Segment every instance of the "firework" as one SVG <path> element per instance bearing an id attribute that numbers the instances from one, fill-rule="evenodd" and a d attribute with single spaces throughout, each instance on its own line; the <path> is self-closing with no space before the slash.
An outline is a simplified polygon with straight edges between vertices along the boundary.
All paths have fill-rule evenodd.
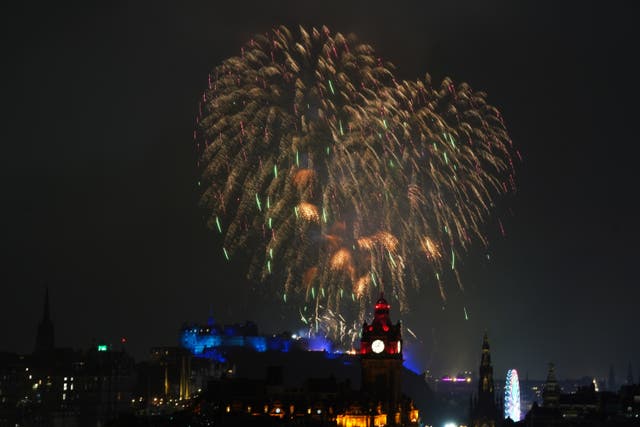
<path id="1" fill-rule="evenodd" d="M 249 40 L 238 56 L 227 59 L 211 73 L 208 88 L 203 95 L 196 133 L 202 188 L 201 203 L 207 212 L 209 227 L 224 236 L 222 253 L 228 260 L 241 248 L 250 247 L 252 258 L 247 274 L 261 281 L 273 276 L 285 301 L 299 301 L 301 320 L 311 328 L 343 341 L 354 339 L 352 332 L 380 290 L 395 297 L 401 311 L 407 310 L 407 286 L 419 287 L 419 264 L 429 268 L 440 289 L 443 299 L 447 297 L 439 274 L 449 267 L 457 278 L 456 257 L 475 238 L 486 242 L 480 228 L 490 211 L 494 195 L 508 191 L 513 182 L 509 139 L 498 111 L 486 103 L 486 95 L 463 84 L 456 86 L 447 78 L 439 87 L 432 87 L 429 78 L 413 82 L 395 80 L 392 65 L 377 58 L 372 47 L 324 28 L 292 32 L 283 26 Z"/>
<path id="2" fill-rule="evenodd" d="M 417 282 L 416 266 L 425 265 L 417 261 L 416 256 L 423 256 L 439 286 L 442 299 L 447 297 L 439 274 L 449 266 L 461 287 L 456 268 L 456 255 L 467 248 L 474 238 L 487 243 L 481 228 L 492 208 L 494 196 L 514 189 L 513 166 L 511 158 L 511 143 L 498 109 L 486 103 L 486 94 L 474 91 L 465 83 L 455 86 L 450 79 L 445 79 L 439 87 L 433 87 L 428 74 L 423 80 L 402 82 L 383 90 L 381 95 L 367 105 L 368 114 L 362 114 L 369 124 L 363 127 L 369 132 L 359 137 L 373 141 L 378 139 L 378 150 L 382 152 L 389 166 L 378 172 L 380 190 L 386 195 L 381 200 L 382 211 L 390 218 L 384 224 L 385 232 L 401 245 L 395 252 L 403 254 L 407 271 L 393 280 L 400 290 L 404 289 L 404 278 Z"/>

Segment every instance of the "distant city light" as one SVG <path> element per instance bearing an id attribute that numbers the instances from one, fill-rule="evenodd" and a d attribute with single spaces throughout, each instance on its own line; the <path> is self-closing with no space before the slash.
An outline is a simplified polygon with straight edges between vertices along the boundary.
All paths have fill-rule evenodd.
<path id="1" fill-rule="evenodd" d="M 455 377 L 445 376 L 440 379 L 440 381 L 447 382 L 455 382 L 453 383 L 462 382 L 471 382 L 471 378 L 469 377 Z"/>
<path id="2" fill-rule="evenodd" d="M 106 352 L 107 350 L 107 345 L 101 344 L 100 343 L 97 347 L 97 351 L 102 352 Z"/>

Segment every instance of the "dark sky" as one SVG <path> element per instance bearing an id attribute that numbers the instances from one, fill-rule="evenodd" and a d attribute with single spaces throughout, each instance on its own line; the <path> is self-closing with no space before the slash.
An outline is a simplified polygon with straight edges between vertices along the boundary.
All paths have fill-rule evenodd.
<path id="1" fill-rule="evenodd" d="M 415 78 L 429 72 L 438 81 L 446 75 L 489 93 L 489 101 L 500 109 L 524 161 L 517 166 L 518 194 L 502 199 L 498 212 L 507 232 L 502 237 L 494 220 L 486 225 L 491 247 L 473 246 L 461 265 L 466 292 L 453 298 L 444 311 L 434 289 L 425 289 L 404 321 L 422 340 L 410 349 L 415 366 L 445 373 L 477 368 L 483 330 L 489 331 L 497 377 L 514 367 L 536 379 L 544 377 L 548 361 L 555 361 L 559 377 L 604 376 L 613 362 L 619 378 L 624 378 L 629 361 L 640 372 L 638 257 L 637 150 L 638 100 L 635 29 L 638 13 L 633 6 L 607 2 L 425 1 L 405 1 L 280 1 L 101 2 L 97 5 L 72 5 L 67 2 L 29 3 L 3 8 L 3 100 L 1 191 L 2 296 L 0 300 L 0 350 L 31 352 L 45 286 L 49 285 L 58 345 L 86 348 L 94 339 L 114 341 L 125 335 L 136 358 L 145 357 L 150 346 L 175 344 L 182 321 L 204 321 L 211 309 L 221 323 L 254 319 L 265 332 L 300 327 L 267 286 L 248 284 L 241 271 L 241 261 L 230 266 L 220 258 L 220 243 L 203 225 L 197 206 L 192 132 L 198 97 L 206 85 L 208 72 L 225 58 L 239 53 L 241 45 L 253 34 L 280 24 L 328 25 L 333 31 L 354 32 L 397 66 L 400 78 Z M 471 317 L 465 322 L 462 307 L 466 305 Z"/>

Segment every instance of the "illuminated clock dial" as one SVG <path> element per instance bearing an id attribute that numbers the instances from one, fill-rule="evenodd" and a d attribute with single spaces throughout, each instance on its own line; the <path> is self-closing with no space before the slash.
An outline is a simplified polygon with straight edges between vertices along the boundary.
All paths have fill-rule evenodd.
<path id="1" fill-rule="evenodd" d="M 378 339 L 377 339 L 373 341 L 371 345 L 371 348 L 374 353 L 380 353 L 384 350 L 385 346 L 383 341 Z"/>

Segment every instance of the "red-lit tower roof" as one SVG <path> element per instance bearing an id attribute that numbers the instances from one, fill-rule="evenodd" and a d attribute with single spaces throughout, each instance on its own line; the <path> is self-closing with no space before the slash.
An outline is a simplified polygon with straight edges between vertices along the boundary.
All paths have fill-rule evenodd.
<path id="1" fill-rule="evenodd" d="M 384 356 L 392 356 L 402 358 L 402 348 L 401 327 L 400 322 L 393 324 L 389 315 L 390 309 L 390 305 L 386 300 L 382 292 L 374 307 L 374 318 L 371 324 L 364 323 L 363 327 L 360 353 L 364 355 L 366 354 Z M 382 351 L 376 351 L 372 346 L 373 342 L 378 340 L 382 341 L 384 346 Z"/>

